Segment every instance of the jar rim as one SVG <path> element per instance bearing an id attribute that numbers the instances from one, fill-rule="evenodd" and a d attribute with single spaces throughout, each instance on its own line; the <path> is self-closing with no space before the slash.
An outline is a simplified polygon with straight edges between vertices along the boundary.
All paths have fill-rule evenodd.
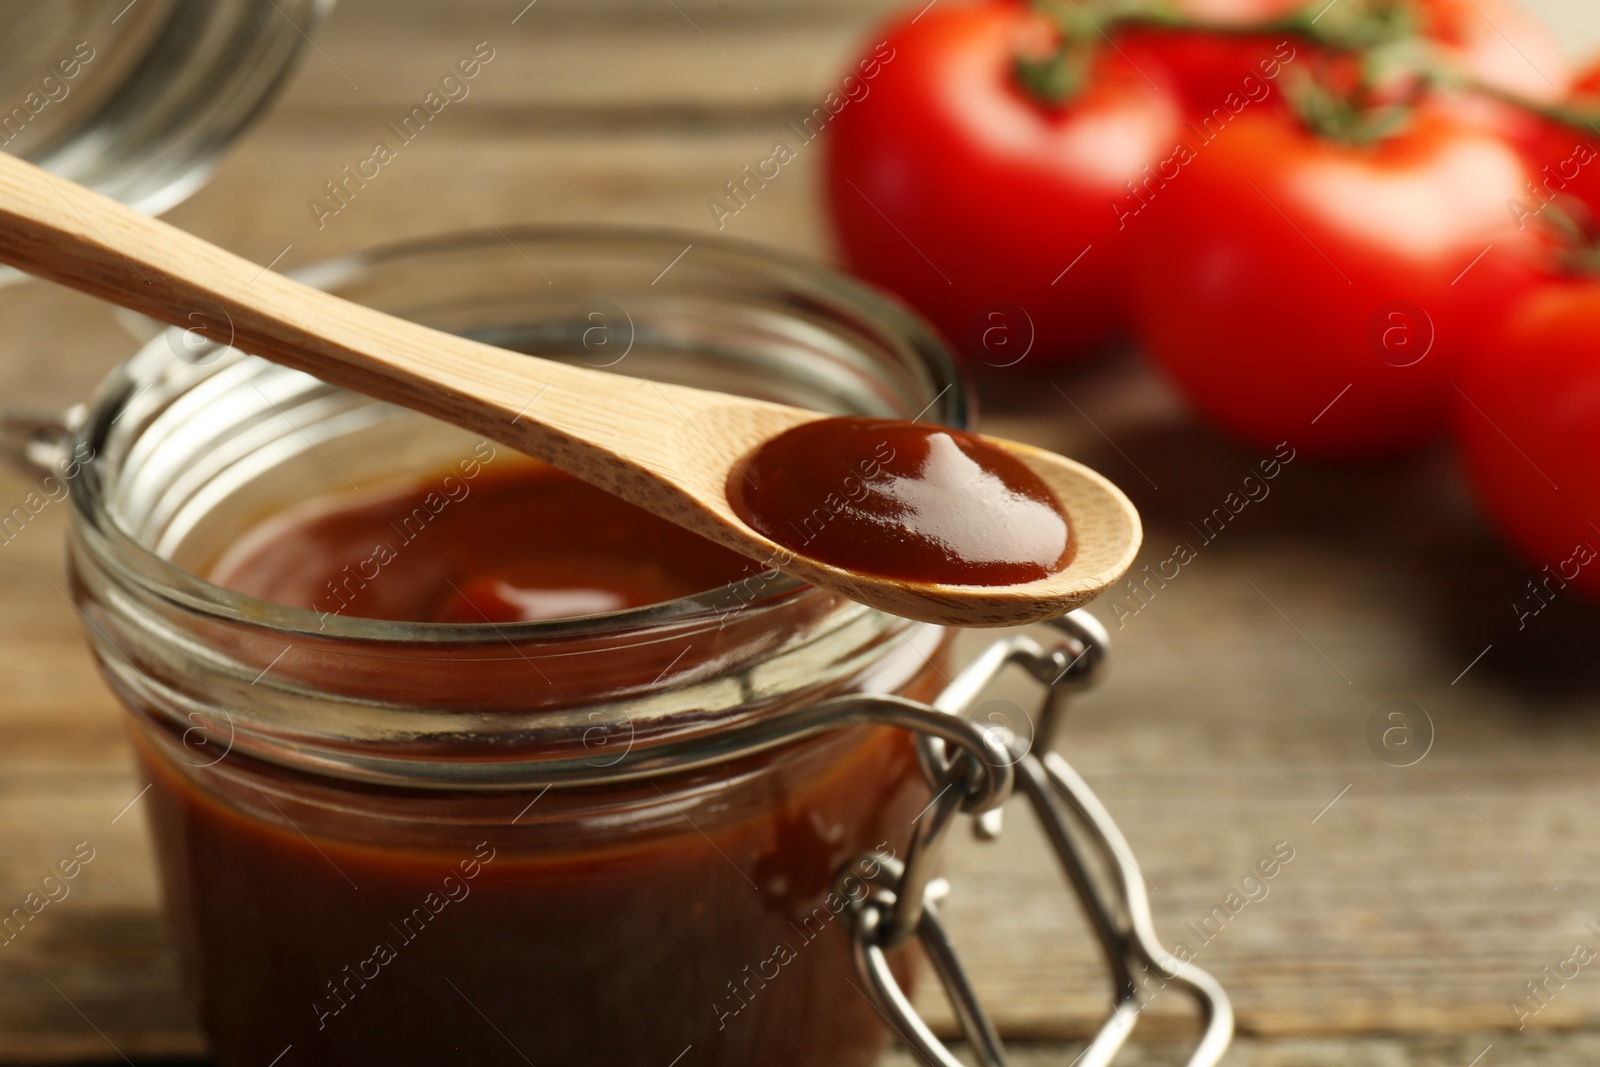
<path id="1" fill-rule="evenodd" d="M 743 616 L 773 610 L 803 598 L 834 595 L 777 572 L 753 599 L 739 590 L 749 579 L 658 603 L 597 614 L 515 623 L 402 622 L 322 613 L 265 600 L 225 588 L 169 560 L 117 522 L 106 502 L 100 467 L 92 458 L 80 473 L 80 490 L 72 494 L 77 516 L 107 554 L 148 593 L 197 613 L 294 637 L 348 639 L 381 644 L 478 644 L 502 640 L 512 643 L 648 631 L 664 625 L 721 620 L 731 608 Z M 667 252 L 669 259 L 689 243 L 723 259 L 741 272 L 792 278 L 816 297 L 870 325 L 915 357 L 937 391 L 918 419 L 967 430 L 976 418 L 971 391 L 962 367 L 933 329 L 893 297 L 821 263 L 751 241 L 670 228 L 605 224 L 515 225 L 489 229 L 461 231 L 406 240 L 334 256 L 288 272 L 288 276 L 316 288 L 332 288 L 390 262 L 510 244 L 520 252 L 523 244 L 567 244 Z M 114 369 L 95 391 L 73 436 L 73 447 L 90 446 L 92 457 L 99 457 L 114 425 L 142 390 L 141 361 L 171 357 L 152 350 L 163 342 L 158 337 Z"/>

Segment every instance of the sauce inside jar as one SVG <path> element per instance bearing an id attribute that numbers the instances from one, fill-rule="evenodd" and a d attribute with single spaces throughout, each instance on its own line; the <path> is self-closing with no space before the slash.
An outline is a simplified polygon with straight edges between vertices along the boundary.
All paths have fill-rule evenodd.
<path id="1" fill-rule="evenodd" d="M 888 1034 L 853 973 L 847 901 L 835 891 L 835 872 L 853 870 L 845 894 L 865 893 L 864 851 L 905 855 L 912 824 L 928 803 L 910 734 L 890 727 L 854 728 L 650 781 L 560 788 L 458 790 L 365 784 L 228 750 L 218 759 L 171 725 L 134 731 L 166 893 L 185 970 L 219 1062 L 295 1065 L 584 1063 L 601 1067 L 869 1067 Z M 757 565 L 551 469 L 502 459 L 493 466 L 379 491 L 342 493 L 294 506 L 242 537 L 212 568 L 212 578 L 243 593 L 332 615 L 404 621 L 516 622 L 639 605 L 708 588 L 751 573 Z M 486 724 L 481 746 L 474 734 L 379 739 L 389 759 L 501 760 L 518 758 L 491 724 L 497 714 L 582 712 L 618 691 L 661 699 L 679 673 L 734 691 L 738 714 L 769 713 L 844 692 L 887 692 L 927 701 L 944 685 L 945 644 L 938 631 L 922 627 L 833 679 L 777 698 L 737 695 L 754 647 L 784 646 L 783 626 L 808 624 L 776 609 L 686 625 L 667 641 L 660 625 L 605 639 L 530 640 L 492 633 L 477 644 L 374 644 L 300 637 L 239 699 L 283 700 L 285 690 L 367 701 L 375 725 L 414 708 L 455 710 Z M 592 750 L 597 766 L 612 762 L 611 744 Z M 607 742 L 624 739 L 604 721 Z M 140 723 L 166 722 L 146 709 Z"/>
<path id="2" fill-rule="evenodd" d="M 1058 573 L 1070 563 L 1075 550 L 1068 519 L 1050 487 L 1019 458 L 973 433 L 898 420 L 840 417 L 806 422 L 767 441 L 738 464 L 725 487 L 731 506 L 750 527 L 788 549 L 825 563 L 865 574 L 945 585 L 1004 586 L 1034 581 Z"/>
<path id="3" fill-rule="evenodd" d="M 311 502 L 268 521 L 235 544 L 213 568 L 212 581 L 256 598 L 333 615 L 396 621 L 467 623 L 535 621 L 604 613 L 671 600 L 734 582 L 757 568 L 753 562 L 551 467 L 523 462 L 510 471 L 500 468 L 469 478 L 452 474 L 371 492 L 354 492 Z"/>

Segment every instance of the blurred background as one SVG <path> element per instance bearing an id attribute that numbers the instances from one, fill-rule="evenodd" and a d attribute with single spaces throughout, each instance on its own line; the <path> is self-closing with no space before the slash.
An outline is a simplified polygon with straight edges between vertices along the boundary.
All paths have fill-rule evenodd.
<path id="1" fill-rule="evenodd" d="M 1058 744 L 1114 812 L 1146 870 L 1161 938 L 1185 942 L 1233 994 L 1241 1034 L 1229 1064 L 1580 1064 L 1600 1058 L 1600 969 L 1528 992 L 1583 944 L 1600 947 L 1600 782 L 1594 773 L 1600 750 L 1600 610 L 1573 590 L 1522 611 L 1540 567 L 1508 549 L 1479 511 L 1450 447 L 1443 442 L 1374 464 L 1296 458 L 1173 578 L 1097 609 L 1112 630 L 1115 663 L 1102 686 L 1076 703 Z M 808 144 L 732 216 L 711 206 L 825 98 L 897 5 L 826 0 L 511 0 L 339 0 L 267 113 L 222 155 L 209 182 L 166 215 L 170 222 L 279 270 L 410 238 L 514 224 L 604 221 L 714 233 L 835 260 L 821 193 L 822 150 Z M 93 671 L 62 582 L 63 507 L 50 507 L 0 551 L 0 904 L 22 897 L 70 842 L 92 840 L 98 857 L 38 931 L 0 950 L 0 1063 L 163 1062 L 204 1057 L 180 993 L 142 822 L 119 815 L 137 790 L 117 708 Z M 1115 480 L 1142 510 L 1151 565 L 1167 557 L 1273 453 L 1207 428 L 1131 344 L 1066 366 L 975 367 L 985 431 L 1035 442 L 1085 461 Z M 954 839 L 948 918 L 978 987 L 1023 1063 L 1070 1062 L 1106 1003 L 1093 948 L 1030 821 L 1018 812 L 998 846 Z M 142 326 L 87 298 L 41 282 L 0 287 L 0 402 L 50 411 L 73 405 L 140 342 Z M 481 41 L 494 52 L 469 89 L 344 203 L 326 190 Z M 1577 67 L 1600 56 L 1600 12 L 1584 0 L 1526 0 Z M 1154 1005 L 1130 1062 L 1177 1062 L 1190 1020 L 1176 996 Z M 1222 928 L 1200 926 L 1265 856 L 1293 856 Z M 0 499 L 22 498 L 30 479 L 0 472 Z M 950 1013 L 929 988 L 918 1005 L 948 1028 Z M 1403 721 L 1409 739 L 1399 755 L 1382 730 Z M 1027 684 L 994 695 L 1032 707 Z"/>

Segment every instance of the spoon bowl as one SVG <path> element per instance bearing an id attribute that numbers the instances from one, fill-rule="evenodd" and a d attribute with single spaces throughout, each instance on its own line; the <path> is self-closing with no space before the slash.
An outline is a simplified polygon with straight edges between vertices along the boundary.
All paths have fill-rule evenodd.
<path id="1" fill-rule="evenodd" d="M 0 153 L 0 262 L 89 293 L 204 337 L 312 374 L 322 380 L 431 415 L 534 456 L 748 557 L 887 612 L 928 622 L 967 626 L 1010 625 L 1050 618 L 1087 602 L 1126 572 L 1140 543 L 1140 522 L 1129 500 L 1106 479 L 1074 461 L 1020 443 L 993 441 L 1025 463 L 1053 491 L 1071 525 L 1077 551 L 1066 568 L 1043 579 L 1012 585 L 950 585 L 879 576 L 841 568 L 790 550 L 749 528 L 727 500 L 727 481 L 741 459 L 783 431 L 826 416 L 785 405 L 635 378 L 528 356 L 407 322 L 305 286 L 15 158 Z"/>

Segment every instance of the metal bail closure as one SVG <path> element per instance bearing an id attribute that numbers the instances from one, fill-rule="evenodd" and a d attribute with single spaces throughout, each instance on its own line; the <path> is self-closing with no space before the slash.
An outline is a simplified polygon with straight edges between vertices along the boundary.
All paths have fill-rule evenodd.
<path id="1" fill-rule="evenodd" d="M 73 406 L 64 413 L 47 413 L 19 410 L 0 410 L 0 458 L 28 474 L 48 473 L 65 455 L 65 443 L 73 431 L 85 419 L 86 409 L 82 404 Z"/>
<path id="2" fill-rule="evenodd" d="M 1007 736 L 1002 746 L 1011 755 L 1010 767 L 980 766 L 970 747 L 945 760 L 943 743 L 926 734 L 919 738 L 924 771 L 936 796 L 920 818 L 905 864 L 873 852 L 856 859 L 855 868 L 869 873 L 869 890 L 852 908 L 855 961 L 877 1007 L 921 1057 L 941 1067 L 964 1067 L 917 1013 L 889 967 L 889 954 L 913 936 L 921 943 L 981 1067 L 1006 1067 L 1005 1052 L 994 1025 L 981 1005 L 938 918 L 936 903 L 948 886 L 932 876 L 939 846 L 958 813 L 975 814 L 980 838 L 993 839 L 999 824 L 983 825 L 985 809 L 993 816 L 991 785 L 1008 770 L 1038 818 L 1102 948 L 1112 985 L 1112 1011 L 1087 1049 L 1074 1062 L 1074 1067 L 1105 1067 L 1116 1059 L 1150 997 L 1171 984 L 1195 999 L 1205 1029 L 1188 1067 L 1213 1067 L 1231 1042 L 1234 1020 L 1228 995 L 1209 973 L 1165 951 L 1155 934 L 1142 874 L 1123 835 L 1104 805 L 1063 757 L 1043 750 L 1067 689 L 1082 686 L 1104 661 L 1109 641 L 1097 621 L 1080 610 L 1051 623 L 1067 637 L 1064 645 L 1048 650 L 1024 635 L 998 640 L 956 677 L 934 705 L 942 711 L 961 716 L 1004 665 L 1017 662 L 1048 686 L 1043 717 L 1033 740 Z"/>

